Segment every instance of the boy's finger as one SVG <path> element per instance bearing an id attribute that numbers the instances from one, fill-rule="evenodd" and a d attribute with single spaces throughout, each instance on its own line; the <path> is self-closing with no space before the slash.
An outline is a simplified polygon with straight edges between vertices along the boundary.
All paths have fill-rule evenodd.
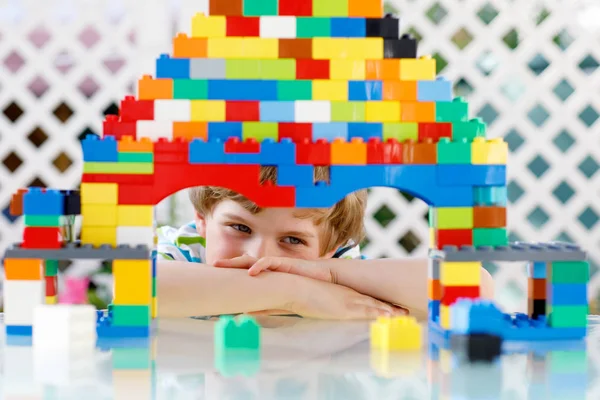
<path id="1" fill-rule="evenodd" d="M 218 260 L 213 265 L 217 267 L 238 268 L 248 268 L 254 264 L 256 260 L 254 258 L 247 255 L 242 256 L 230 259 Z"/>
<path id="2" fill-rule="evenodd" d="M 279 258 L 266 257 L 258 260 L 250 267 L 248 273 L 251 275 L 258 275 L 259 273 L 268 269 L 273 271 L 278 270 L 284 265 L 283 260 Z"/>

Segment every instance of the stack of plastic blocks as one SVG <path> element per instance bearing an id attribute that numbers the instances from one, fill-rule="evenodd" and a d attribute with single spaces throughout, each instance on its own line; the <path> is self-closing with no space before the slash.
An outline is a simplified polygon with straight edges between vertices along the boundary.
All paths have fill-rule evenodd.
<path id="1" fill-rule="evenodd" d="M 223 376 L 231 376 L 238 375 L 251 376 L 257 373 L 260 368 L 260 327 L 254 318 L 249 316 L 241 316 L 236 319 L 229 316 L 223 316 L 215 324 L 214 334 L 215 358 L 215 366 Z"/>

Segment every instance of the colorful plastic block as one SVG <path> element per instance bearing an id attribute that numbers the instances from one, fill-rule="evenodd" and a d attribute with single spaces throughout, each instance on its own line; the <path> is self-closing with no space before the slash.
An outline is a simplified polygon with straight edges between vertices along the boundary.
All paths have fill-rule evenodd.
<path id="1" fill-rule="evenodd" d="M 417 350 L 421 348 L 422 344 L 422 328 L 414 317 L 379 317 L 376 321 L 371 324 L 371 348 L 386 351 L 409 350 Z"/>
<path id="2" fill-rule="evenodd" d="M 222 316 L 215 325 L 215 348 L 219 350 L 252 350 L 256 351 L 260 349 L 260 328 L 255 319 L 249 316 L 242 316 L 237 319 L 227 316 Z"/>

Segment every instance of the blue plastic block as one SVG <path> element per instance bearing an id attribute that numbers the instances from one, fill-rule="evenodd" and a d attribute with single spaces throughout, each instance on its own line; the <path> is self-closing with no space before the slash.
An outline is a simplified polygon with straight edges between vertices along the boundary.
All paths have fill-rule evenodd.
<path id="1" fill-rule="evenodd" d="M 295 165 L 296 151 L 296 146 L 291 139 L 287 138 L 281 139 L 281 141 L 277 142 L 270 138 L 265 138 L 260 145 L 260 164 L 263 165 L 277 166 L 290 165 Z M 278 169 L 278 174 L 280 173 L 280 169 Z"/>
<path id="2" fill-rule="evenodd" d="M 194 139 L 189 145 L 189 160 L 190 164 L 217 164 L 225 162 L 224 143 L 219 140 L 206 142 L 200 139 Z"/>
<path id="3" fill-rule="evenodd" d="M 267 122 L 295 122 L 295 101 L 264 101 L 260 103 L 260 121 Z"/>
<path id="4" fill-rule="evenodd" d="M 497 186 L 495 187 L 474 187 L 474 205 L 481 206 L 507 206 L 507 191 L 506 186 Z"/>
<path id="5" fill-rule="evenodd" d="M 448 80 L 442 77 L 438 77 L 435 81 L 419 81 L 417 84 L 417 99 L 421 102 L 447 102 L 452 101 L 452 83 Z"/>
<path id="6" fill-rule="evenodd" d="M 188 79 L 190 79 L 190 59 L 180 58 L 172 58 L 167 54 L 162 54 L 156 61 L 156 78 Z"/>
<path id="7" fill-rule="evenodd" d="M 435 320 L 439 317 L 440 307 L 440 301 L 436 300 L 430 300 L 428 303 L 429 319 Z"/>
<path id="8" fill-rule="evenodd" d="M 228 138 L 232 138 L 235 137 L 242 140 L 242 136 L 243 128 L 242 122 L 209 122 L 207 125 L 207 137 L 209 141 L 221 140 L 222 142 L 226 142 Z"/>
<path id="9" fill-rule="evenodd" d="M 32 326 L 11 325 L 7 325 L 6 328 L 6 335 L 27 336 L 31 336 L 32 334 Z"/>
<path id="10" fill-rule="evenodd" d="M 531 262 L 527 264 L 527 274 L 529 278 L 538 279 L 546 279 L 547 275 L 547 263 L 545 262 Z"/>
<path id="11" fill-rule="evenodd" d="M 152 258 L 152 277 L 155 278 L 156 278 L 157 268 L 157 258 L 158 257 L 154 256 Z"/>
<path id="12" fill-rule="evenodd" d="M 261 159 L 260 153 L 229 153 L 225 152 L 225 164 L 260 164 L 260 157 Z"/>
<path id="13" fill-rule="evenodd" d="M 349 101 L 381 101 L 383 96 L 383 92 L 382 81 L 349 81 L 349 85 L 348 89 L 349 95 Z"/>
<path id="14" fill-rule="evenodd" d="M 364 38 L 366 35 L 366 18 L 353 18 L 339 17 L 331 18 L 331 37 L 348 38 Z"/>
<path id="15" fill-rule="evenodd" d="M 278 100 L 277 95 L 277 81 L 273 80 L 208 80 L 208 100 L 215 100 L 264 101 L 274 101 Z"/>
<path id="16" fill-rule="evenodd" d="M 479 300 L 459 299 L 451 308 L 451 329 L 454 333 L 461 334 L 491 334 L 500 336 L 503 331 L 510 325 L 503 317 L 502 313 L 492 302 Z"/>
<path id="17" fill-rule="evenodd" d="M 150 326 L 142 327 L 129 327 L 119 326 L 101 325 L 97 325 L 97 336 L 100 338 L 132 338 L 147 337 L 152 334 L 152 329 Z"/>
<path id="18" fill-rule="evenodd" d="M 118 162 L 118 149 L 117 142 L 113 136 L 108 136 L 100 139 L 95 135 L 87 135 L 81 143 L 82 143 L 83 158 L 84 162 Z"/>
<path id="19" fill-rule="evenodd" d="M 480 165 L 458 164 L 437 165 L 437 177 L 438 185 L 443 186 L 499 186 L 506 185 L 506 165 Z"/>
<path id="20" fill-rule="evenodd" d="M 337 138 L 341 138 L 347 141 L 348 139 L 348 123 L 340 122 L 334 122 L 330 123 L 314 123 L 312 137 L 314 142 L 318 139 L 325 139 L 329 142 L 333 142 Z"/>
<path id="21" fill-rule="evenodd" d="M 282 165 L 278 167 L 277 174 L 277 184 L 281 186 L 295 186 L 296 188 L 305 187 L 310 188 L 314 186 L 314 167 L 311 165 Z"/>
<path id="22" fill-rule="evenodd" d="M 348 140 L 355 138 L 362 138 L 366 144 L 370 138 L 378 138 L 383 141 L 383 123 L 369 123 L 349 122 L 348 125 Z"/>
<path id="23" fill-rule="evenodd" d="M 55 216 L 60 216 L 64 215 L 64 198 L 64 194 L 57 190 L 47 190 L 44 192 L 41 188 L 31 187 L 23 196 L 23 215 L 30 215 Z"/>
<path id="24" fill-rule="evenodd" d="M 588 305 L 587 288 L 587 284 L 575 284 L 557 283 L 550 285 L 550 292 L 547 296 L 547 300 L 552 306 L 581 305 Z"/>

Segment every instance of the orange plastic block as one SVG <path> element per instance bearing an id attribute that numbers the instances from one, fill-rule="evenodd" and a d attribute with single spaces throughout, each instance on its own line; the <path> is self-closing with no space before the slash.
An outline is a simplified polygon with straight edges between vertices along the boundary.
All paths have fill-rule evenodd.
<path id="1" fill-rule="evenodd" d="M 348 13 L 350 17 L 359 17 L 382 18 L 383 16 L 383 1 L 363 0 L 348 0 Z"/>
<path id="2" fill-rule="evenodd" d="M 490 206 L 486 207 L 473 207 L 473 220 L 475 228 L 502 228 L 507 226 L 507 211 L 505 207 Z"/>
<path id="3" fill-rule="evenodd" d="M 392 100 L 406 102 L 417 102 L 417 81 L 411 81 L 387 80 L 383 82 L 383 100 Z M 404 104 L 401 105 L 404 107 Z"/>
<path id="4" fill-rule="evenodd" d="M 405 164 L 437 164 L 437 144 L 432 141 L 434 139 L 428 138 L 421 142 L 416 143 L 412 140 L 405 141 L 403 147 L 403 159 Z"/>
<path id="5" fill-rule="evenodd" d="M 138 82 L 138 94 L 139 100 L 171 99 L 173 98 L 173 79 L 154 79 L 149 75 L 144 75 Z"/>
<path id="6" fill-rule="evenodd" d="M 401 122 L 435 122 L 436 118 L 435 111 L 435 102 L 403 102 L 401 110 Z"/>
<path id="7" fill-rule="evenodd" d="M 184 33 L 179 33 L 173 40 L 173 58 L 207 58 L 207 39 L 198 37 L 189 37 Z"/>
<path id="8" fill-rule="evenodd" d="M 396 59 L 384 59 L 382 60 L 366 60 L 366 66 L 365 64 L 366 74 L 366 79 L 369 80 L 398 81 L 400 74 L 400 60 Z M 415 96 L 416 99 L 416 93 Z"/>
<path id="9" fill-rule="evenodd" d="M 118 152 L 138 152 L 151 153 L 154 149 L 154 145 L 150 138 L 142 138 L 138 141 L 134 140 L 132 136 L 123 136 L 118 142 Z"/>
<path id="10" fill-rule="evenodd" d="M 6 259 L 4 262 L 5 274 L 6 280 L 40 280 L 44 279 L 44 262 L 40 259 Z"/>
<path id="11" fill-rule="evenodd" d="M 430 279 L 428 282 L 428 298 L 431 300 L 441 300 L 442 296 L 442 290 L 441 285 L 439 280 L 435 279 Z"/>
<path id="12" fill-rule="evenodd" d="M 528 278 L 528 298 L 538 300 L 547 300 L 547 293 L 546 289 L 547 285 L 546 279 L 540 279 Z"/>
<path id="13" fill-rule="evenodd" d="M 9 211 L 10 215 L 15 217 L 23 215 L 23 195 L 28 192 L 28 189 L 18 189 L 18 191 L 12 195 L 11 200 L 9 207 Z"/>
<path id="14" fill-rule="evenodd" d="M 173 139 L 181 138 L 190 141 L 196 138 L 206 140 L 208 140 L 208 123 L 199 121 L 191 121 L 187 122 L 173 122 Z"/>
<path id="15" fill-rule="evenodd" d="M 336 138 L 331 144 L 331 165 L 367 165 L 367 147 L 362 138 L 353 138 L 351 142 L 348 142 L 341 138 Z"/>

